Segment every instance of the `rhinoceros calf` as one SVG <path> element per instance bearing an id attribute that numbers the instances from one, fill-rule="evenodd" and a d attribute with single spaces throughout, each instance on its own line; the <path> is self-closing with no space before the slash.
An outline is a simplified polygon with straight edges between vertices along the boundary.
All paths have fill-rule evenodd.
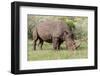
<path id="1" fill-rule="evenodd" d="M 56 50 L 60 49 L 60 46 L 63 41 L 67 42 L 66 43 L 65 45 L 67 45 L 65 46 L 69 48 L 67 49 L 74 50 L 75 50 L 77 46 L 76 45 L 75 41 L 74 40 L 74 36 L 72 32 L 68 26 L 67 24 L 66 24 L 62 21 L 58 20 L 58 21 L 47 20 L 43 22 L 42 22 L 37 25 L 33 31 L 33 42 L 34 50 L 36 50 L 36 44 L 37 40 L 39 40 L 39 44 L 41 44 L 41 48 L 42 50 L 42 46 L 44 41 L 50 43 L 54 44 L 53 45 L 53 49 L 58 49 Z"/>

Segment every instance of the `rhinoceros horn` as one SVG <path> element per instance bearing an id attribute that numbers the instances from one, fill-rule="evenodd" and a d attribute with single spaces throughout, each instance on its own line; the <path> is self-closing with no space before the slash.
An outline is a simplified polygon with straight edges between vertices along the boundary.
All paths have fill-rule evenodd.
<path id="1" fill-rule="evenodd" d="M 75 49 L 78 49 L 80 47 L 80 43 L 79 42 L 75 42 L 77 43 Z"/>

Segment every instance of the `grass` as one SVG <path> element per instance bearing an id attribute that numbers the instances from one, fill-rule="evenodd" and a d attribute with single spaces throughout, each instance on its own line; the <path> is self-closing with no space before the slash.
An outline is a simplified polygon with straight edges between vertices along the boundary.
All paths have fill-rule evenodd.
<path id="1" fill-rule="evenodd" d="M 64 45 L 64 42 L 61 46 L 62 49 L 60 50 L 53 50 L 52 48 L 52 44 L 46 43 L 44 43 L 43 48 L 43 50 L 39 50 L 41 49 L 37 46 L 37 50 L 35 52 L 33 49 L 32 42 L 30 39 L 28 42 L 28 59 L 29 61 L 38 60 L 50 60 L 65 59 L 74 59 L 85 58 L 89 57 L 87 56 L 88 54 L 87 47 L 87 43 L 83 42 L 81 43 L 80 48 L 76 49 L 78 50 L 73 51 L 67 50 Z"/>

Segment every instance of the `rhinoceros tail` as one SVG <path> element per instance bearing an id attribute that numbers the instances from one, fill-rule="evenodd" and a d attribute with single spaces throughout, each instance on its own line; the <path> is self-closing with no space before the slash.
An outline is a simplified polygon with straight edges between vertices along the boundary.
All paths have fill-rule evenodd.
<path id="1" fill-rule="evenodd" d="M 37 28 L 34 28 L 33 31 L 33 40 L 35 40 L 39 37 L 38 36 Z"/>

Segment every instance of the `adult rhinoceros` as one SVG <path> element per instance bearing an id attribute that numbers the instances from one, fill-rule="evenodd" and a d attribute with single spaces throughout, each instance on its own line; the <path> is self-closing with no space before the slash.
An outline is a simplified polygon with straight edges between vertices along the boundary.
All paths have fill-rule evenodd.
<path id="1" fill-rule="evenodd" d="M 56 50 L 60 49 L 60 46 L 63 41 L 65 41 L 66 48 L 67 46 L 69 50 L 74 50 L 79 46 L 76 46 L 76 44 L 74 40 L 74 35 L 72 31 L 70 30 L 69 26 L 62 21 L 59 20 L 55 21 L 49 20 L 45 20 L 47 21 L 44 21 L 38 24 L 33 31 L 33 42 L 34 50 L 36 50 L 36 44 L 37 40 L 41 41 L 39 43 L 41 44 L 41 48 L 42 50 L 42 46 L 44 41 L 50 43 L 54 44 L 53 45 L 53 49 L 58 49 Z"/>

